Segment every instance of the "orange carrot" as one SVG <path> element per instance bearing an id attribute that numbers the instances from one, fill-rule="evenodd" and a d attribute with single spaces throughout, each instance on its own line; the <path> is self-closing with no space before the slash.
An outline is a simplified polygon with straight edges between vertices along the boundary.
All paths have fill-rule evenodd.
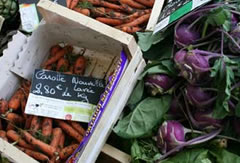
<path id="1" fill-rule="evenodd" d="M 139 27 L 133 27 L 129 26 L 131 27 L 127 26 L 123 26 L 125 27 L 121 27 L 120 29 L 125 32 L 132 34 L 141 30 L 143 29 Z"/>
<path id="2" fill-rule="evenodd" d="M 129 5 L 130 6 L 137 9 L 142 9 L 147 8 L 145 6 L 139 3 L 132 0 L 120 0 L 120 3 Z"/>
<path id="3" fill-rule="evenodd" d="M 8 102 L 5 100 L 1 99 L 0 102 L 0 114 L 5 114 L 8 110 Z"/>
<path id="4" fill-rule="evenodd" d="M 23 118 L 17 114 L 15 113 L 8 113 L 6 117 L 7 121 L 8 119 L 8 124 L 6 130 L 8 131 L 9 130 L 13 130 L 14 129 L 14 125 L 18 124 L 19 125 L 23 124 L 24 122 L 24 118 Z"/>
<path id="5" fill-rule="evenodd" d="M 141 4 L 146 5 L 144 6 L 151 7 L 152 8 L 154 4 L 155 0 L 135 0 L 135 1 L 140 3 Z"/>
<path id="6" fill-rule="evenodd" d="M 102 0 L 86 0 L 89 2 L 93 4 L 94 5 L 106 7 L 113 9 L 120 10 L 123 8 L 119 5 L 112 3 Z"/>
<path id="7" fill-rule="evenodd" d="M 41 118 L 37 116 L 33 116 L 30 127 L 30 133 L 33 134 L 34 134 L 40 129 L 41 125 Z"/>
<path id="8" fill-rule="evenodd" d="M 133 8 L 126 4 L 121 4 L 121 11 L 123 11 L 127 13 L 131 14 L 137 11 L 137 9 Z"/>
<path id="9" fill-rule="evenodd" d="M 66 0 L 67 8 L 71 8 L 70 7 L 72 0 Z"/>
<path id="10" fill-rule="evenodd" d="M 45 138 L 46 136 L 46 139 L 50 138 L 50 137 L 52 133 L 52 119 L 50 118 L 45 117 L 44 119 L 43 117 L 42 126 L 42 134 Z"/>
<path id="11" fill-rule="evenodd" d="M 60 152 L 64 146 L 65 138 L 64 132 L 63 134 L 62 132 L 61 137 L 58 144 L 57 151 L 58 152 Z M 59 163 L 60 161 L 60 160 L 58 156 L 53 156 L 50 161 L 50 163 L 57 163 L 55 162 Z"/>
<path id="12" fill-rule="evenodd" d="M 59 120 L 56 120 L 57 123 L 62 129 L 65 133 L 74 138 L 80 143 L 82 141 L 83 137 L 82 135 L 81 135 L 74 129 L 69 125 L 63 121 Z"/>
<path id="13" fill-rule="evenodd" d="M 27 114 L 25 114 L 25 109 L 27 101 L 25 97 L 21 100 L 21 106 L 22 114 L 25 120 L 26 118 L 27 120 Z"/>
<path id="14" fill-rule="evenodd" d="M 34 149 L 32 145 L 26 143 L 26 141 L 21 138 L 21 137 L 16 131 L 12 130 L 8 130 L 6 134 L 8 138 L 15 142 L 17 142 L 19 146 L 29 149 L 33 149 L 32 150 Z"/>
<path id="15" fill-rule="evenodd" d="M 54 128 L 53 131 L 53 138 L 50 144 L 51 146 L 57 148 L 61 138 L 62 133 L 62 129 L 60 128 Z"/>
<path id="16" fill-rule="evenodd" d="M 57 149 L 43 142 L 42 141 L 35 138 L 29 133 L 26 131 L 22 131 L 23 133 L 23 135 L 26 141 L 31 144 L 36 148 L 39 149 L 45 153 L 50 156 L 53 156 L 55 154 L 56 150 Z"/>
<path id="17" fill-rule="evenodd" d="M 102 17 L 98 17 L 95 19 L 103 23 L 114 26 L 120 25 L 124 23 L 123 20 L 117 19 L 108 18 Z"/>
<path id="18" fill-rule="evenodd" d="M 24 123 L 24 119 L 22 117 L 15 113 L 8 113 L 6 117 L 6 119 L 12 123 L 16 124 L 20 124 Z"/>
<path id="19" fill-rule="evenodd" d="M 52 70 L 53 66 L 52 65 L 48 65 L 44 67 L 43 68 L 43 69 L 50 70 Z"/>
<path id="20" fill-rule="evenodd" d="M 127 17 L 125 20 L 128 20 L 124 22 L 130 22 L 137 18 L 146 14 L 150 14 L 152 10 L 151 9 L 147 9 L 145 10 L 139 10 L 128 16 Z"/>
<path id="21" fill-rule="evenodd" d="M 85 70 L 86 64 L 86 60 L 84 56 L 79 56 L 76 60 L 74 66 L 74 73 L 78 75 L 83 75 Z"/>
<path id="22" fill-rule="evenodd" d="M 84 15 L 89 16 L 90 16 L 90 10 L 86 8 L 82 8 L 76 7 L 74 8 L 73 9 L 73 10 Z"/>
<path id="23" fill-rule="evenodd" d="M 56 70 L 62 72 L 66 72 L 68 69 L 69 65 L 69 61 L 63 57 L 62 58 L 58 60 L 57 65 L 57 66 Z"/>
<path id="24" fill-rule="evenodd" d="M 71 4 L 70 5 L 70 9 L 72 9 L 76 7 L 78 5 L 79 1 L 80 0 L 72 0 Z"/>
<path id="25" fill-rule="evenodd" d="M 57 52 L 55 56 L 51 57 L 45 62 L 43 66 L 45 67 L 54 63 L 64 56 L 66 54 L 70 52 L 72 52 L 73 48 L 71 46 L 67 46 Z"/>
<path id="26" fill-rule="evenodd" d="M 2 138 L 4 140 L 8 141 L 6 134 L 6 132 L 2 130 L 0 130 L 0 138 Z"/>
<path id="27" fill-rule="evenodd" d="M 92 13 L 94 17 L 105 17 L 109 18 L 124 19 L 126 16 L 127 18 L 127 15 L 120 12 L 118 12 L 112 9 L 101 7 L 95 7 L 91 9 L 91 13 Z"/>
<path id="28" fill-rule="evenodd" d="M 16 111 L 20 106 L 23 95 L 23 91 L 20 89 L 19 88 L 11 98 L 9 101 L 8 106 L 9 108 L 15 110 Z"/>
<path id="29" fill-rule="evenodd" d="M 65 134 L 63 132 L 59 141 L 58 148 L 58 149 L 62 149 L 64 146 L 65 138 Z"/>
<path id="30" fill-rule="evenodd" d="M 14 125 L 13 127 L 12 123 L 8 123 L 6 129 L 6 131 L 10 130 L 14 130 Z"/>
<path id="31" fill-rule="evenodd" d="M 119 26 L 115 26 L 116 28 L 120 28 L 126 26 L 131 26 L 132 27 L 137 26 L 143 23 L 147 22 L 150 16 L 150 14 L 146 14 L 142 16 L 129 23 L 123 24 Z"/>
<path id="32" fill-rule="evenodd" d="M 60 158 L 64 160 L 65 159 L 69 157 L 79 145 L 80 144 L 72 144 L 74 145 L 70 145 L 62 149 L 59 154 Z"/>
<path id="33" fill-rule="evenodd" d="M 62 49 L 59 45 L 55 45 L 51 47 L 50 52 L 50 56 L 55 56 L 58 51 Z"/>
<path id="34" fill-rule="evenodd" d="M 30 115 L 28 115 L 26 121 L 25 119 L 25 124 L 24 129 L 29 129 L 31 125 L 32 120 L 34 116 Z"/>
<path id="35" fill-rule="evenodd" d="M 78 122 L 70 121 L 71 126 L 77 131 L 79 131 L 77 132 L 83 136 L 85 135 L 85 130 Z"/>
<path id="36" fill-rule="evenodd" d="M 46 161 L 44 162 L 48 161 L 49 161 L 49 160 L 48 156 L 45 155 L 39 152 L 38 152 L 28 149 L 20 147 L 17 148 L 19 149 L 31 157 L 35 158 L 37 160 L 42 161 Z"/>

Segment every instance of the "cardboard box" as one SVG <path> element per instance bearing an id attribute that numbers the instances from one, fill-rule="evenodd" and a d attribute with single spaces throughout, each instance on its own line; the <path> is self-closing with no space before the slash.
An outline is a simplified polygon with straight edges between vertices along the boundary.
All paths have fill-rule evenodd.
<path id="1" fill-rule="evenodd" d="M 151 15 L 148 21 L 147 25 L 145 29 L 145 31 L 154 31 L 155 25 L 157 24 L 158 18 L 160 14 L 165 1 L 167 0 L 155 0 L 155 2 L 153 6 Z M 44 0 L 42 4 L 44 3 L 48 3 L 46 4 L 50 5 L 55 8 L 55 7 L 66 13 L 73 14 L 71 13 L 75 12 L 75 14 L 78 14 L 83 15 L 81 14 L 76 12 L 66 7 L 66 4 L 61 3 L 61 1 L 58 3 L 62 5 L 61 6 L 56 4 L 57 5 L 52 5 L 54 4 L 49 1 L 51 0 Z M 104 24 L 104 25 L 112 28 L 114 28 L 108 25 Z M 41 4 L 41 1 L 40 2 Z M 50 2 L 47 2 L 48 1 Z"/>
<path id="2" fill-rule="evenodd" d="M 135 85 L 138 76 L 142 71 L 145 66 L 145 61 L 143 60 L 141 51 L 134 40 L 133 36 L 105 25 L 88 17 L 84 16 L 73 11 L 65 12 L 66 8 L 46 0 L 43 0 L 38 3 L 39 10 L 46 22 L 41 24 L 33 33 L 29 38 L 24 37 L 19 33 L 20 37 L 13 40 L 14 44 L 9 47 L 6 52 L 7 53 L 14 51 L 14 56 L 9 65 L 6 69 L 1 69 L 0 74 L 12 74 L 7 78 L 0 85 L 1 98 L 9 99 L 19 85 L 19 76 L 30 80 L 35 69 L 40 67 L 43 61 L 47 59 L 50 47 L 56 43 L 63 42 L 79 47 L 88 49 L 88 51 L 85 55 L 91 59 L 91 64 L 87 66 L 86 74 L 91 73 L 93 77 L 107 77 L 116 67 L 119 56 L 122 50 L 125 52 L 128 58 L 129 62 L 123 74 L 117 84 L 95 129 L 93 133 L 81 154 L 78 162 L 93 162 L 95 161 L 110 133 Z M 14 162 L 26 162 L 30 163 L 36 161 L 10 144 L 0 139 L 0 153 L 2 153 L 8 158 Z M 2 62 L 5 55 L 0 60 Z"/>

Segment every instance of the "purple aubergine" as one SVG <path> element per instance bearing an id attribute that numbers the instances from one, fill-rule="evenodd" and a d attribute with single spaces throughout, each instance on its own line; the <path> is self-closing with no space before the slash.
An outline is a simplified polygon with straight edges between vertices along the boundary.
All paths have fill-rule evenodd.
<path id="1" fill-rule="evenodd" d="M 190 82 L 191 83 L 195 83 L 201 78 L 202 82 L 206 75 L 210 70 L 209 59 L 213 56 L 206 56 L 199 53 L 198 52 L 197 50 L 192 50 L 188 52 L 184 50 L 181 50 L 177 52 L 174 57 L 174 60 L 177 66 L 180 70 L 180 75 Z"/>
<path id="2" fill-rule="evenodd" d="M 208 91 L 204 91 L 203 88 L 195 86 L 190 85 L 189 83 L 186 88 L 186 95 L 189 102 L 191 104 L 197 108 L 205 108 L 209 107 L 213 105 L 215 100 L 215 97 L 212 97 L 212 93 Z"/>
<path id="3" fill-rule="evenodd" d="M 163 122 L 158 131 L 157 138 L 157 144 L 160 149 L 161 149 L 162 153 L 165 153 L 174 148 L 184 143 L 185 141 L 185 133 L 186 135 L 185 129 L 183 125 L 177 121 L 171 120 Z"/>
<path id="4" fill-rule="evenodd" d="M 183 46 L 188 46 L 186 45 L 194 44 L 200 37 L 200 33 L 193 28 L 194 27 L 189 28 L 189 24 L 180 24 L 175 30 L 175 40 L 178 45 Z"/>
<path id="5" fill-rule="evenodd" d="M 210 130 L 214 129 L 219 128 L 221 127 L 221 123 L 222 121 L 218 119 L 213 118 L 213 110 L 211 109 L 207 109 L 209 110 L 201 111 L 199 110 L 195 112 L 194 117 L 196 121 L 196 122 L 198 125 L 199 129 L 212 129 Z"/>
<path id="6" fill-rule="evenodd" d="M 150 74 L 152 75 L 148 75 L 145 79 L 145 85 L 147 88 L 149 92 L 152 96 L 154 96 L 158 94 L 161 94 L 165 92 L 171 88 L 174 82 L 174 80 L 172 78 L 167 75 L 163 74 Z"/>

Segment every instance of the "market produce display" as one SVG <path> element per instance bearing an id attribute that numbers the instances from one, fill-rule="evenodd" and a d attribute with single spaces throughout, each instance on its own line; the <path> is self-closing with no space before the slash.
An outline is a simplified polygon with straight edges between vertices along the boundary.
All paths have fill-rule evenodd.
<path id="1" fill-rule="evenodd" d="M 132 34 L 138 31 L 143 31 L 146 26 L 150 17 L 153 5 L 155 1 L 153 0 L 82 0 L 84 1 L 76 0 L 67 0 L 66 3 L 67 3 L 67 7 L 71 9 L 84 15 L 89 16 L 101 22 L 114 27 L 128 33 Z"/>
<path id="2" fill-rule="evenodd" d="M 25 108 L 26 104 L 29 94 L 31 85 L 30 81 L 23 80 L 21 85 L 13 95 L 8 102 L 2 98 L 0 101 L 0 137 L 12 144 L 16 145 L 17 148 L 24 152 L 28 155 L 39 161 L 46 162 L 64 162 L 74 151 L 82 140 L 85 134 L 85 129 L 86 125 L 78 122 L 60 120 L 32 115 L 25 114 Z M 62 72 L 69 74 L 74 74 L 83 75 L 84 71 L 86 67 L 86 60 L 84 56 L 78 55 L 73 56 L 72 53 L 73 47 L 69 45 L 66 45 L 62 47 L 59 45 L 54 45 L 50 50 L 50 54 L 48 59 L 43 63 L 43 67 L 47 69 Z"/>
<path id="3" fill-rule="evenodd" d="M 187 163 L 195 163 L 199 162 L 218 163 L 240 162 L 240 153 L 239 149 L 240 137 L 240 96 L 239 92 L 240 84 L 240 76 L 239 72 L 240 66 L 240 28 L 239 24 L 240 20 L 240 4 L 236 1 L 226 1 L 222 2 L 215 2 L 202 7 L 186 15 L 175 24 L 167 29 L 161 35 L 154 36 L 156 41 L 157 36 L 160 42 L 152 46 L 148 51 L 144 52 L 144 56 L 148 59 L 148 63 L 143 73 L 139 76 L 139 80 L 129 100 L 122 116 L 114 128 L 114 132 L 125 141 L 131 144 L 130 151 L 132 158 L 132 162 Z"/>

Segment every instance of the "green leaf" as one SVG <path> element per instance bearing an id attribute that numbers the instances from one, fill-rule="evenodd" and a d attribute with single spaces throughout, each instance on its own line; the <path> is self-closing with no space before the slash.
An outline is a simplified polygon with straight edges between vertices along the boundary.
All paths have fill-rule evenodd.
<path id="1" fill-rule="evenodd" d="M 120 120 L 119 121 L 116 126 L 115 125 L 114 132 L 119 136 L 125 138 L 137 138 L 142 136 L 146 134 L 152 130 L 162 119 L 164 115 L 167 111 L 169 109 L 171 100 L 171 96 L 167 95 L 163 96 L 159 97 L 161 98 L 149 97 L 147 98 L 142 101 L 138 104 L 134 110 L 125 117 Z"/>
<path id="2" fill-rule="evenodd" d="M 152 45 L 152 47 L 148 50 L 143 52 L 143 56 L 145 59 L 152 60 L 159 60 L 171 58 L 172 54 L 172 50 L 173 48 L 174 42 L 173 42 L 174 40 L 172 36 L 169 36 L 167 37 L 162 41 L 154 45 Z"/>
<path id="3" fill-rule="evenodd" d="M 213 149 L 209 151 L 211 152 L 210 153 L 214 156 L 216 157 L 217 163 L 238 163 L 240 162 L 240 158 L 239 156 L 224 149 Z"/>
<path id="4" fill-rule="evenodd" d="M 134 106 L 142 99 L 144 91 L 144 82 L 145 81 L 142 80 L 138 81 L 138 82 L 131 95 L 128 101 L 127 105 L 128 105 L 132 110 Z"/>
<path id="5" fill-rule="evenodd" d="M 235 111 L 236 116 L 239 117 L 240 117 L 240 100 L 236 106 Z"/>
<path id="6" fill-rule="evenodd" d="M 149 163 L 152 162 L 152 163 L 161 157 L 161 154 L 159 152 L 157 146 L 156 148 L 156 143 L 149 139 L 145 140 L 139 139 L 141 140 L 137 140 L 135 139 L 131 147 L 131 155 L 134 163 L 140 162 L 140 160 L 145 161 Z"/>
<path id="7" fill-rule="evenodd" d="M 218 89 L 216 102 L 215 105 L 213 113 L 213 116 L 218 119 L 222 119 L 229 114 L 230 111 L 229 110 L 228 102 L 231 96 L 231 86 L 234 81 L 234 73 L 231 67 L 232 65 L 236 65 L 237 63 L 231 60 L 227 57 L 226 56 L 223 58 L 221 58 L 215 61 L 215 63 L 211 71 L 211 77 L 214 77 L 214 87 L 216 87 Z"/>
<path id="8" fill-rule="evenodd" d="M 153 35 L 153 32 L 136 32 L 136 33 L 138 37 L 138 44 L 143 52 L 144 52 L 148 51 L 151 47 L 153 45 L 158 43 L 163 40 L 170 34 L 172 34 L 173 28 L 170 28 L 164 31 L 160 32 L 159 32 Z"/>
<path id="9" fill-rule="evenodd" d="M 215 163 L 211 161 L 209 157 L 209 151 L 206 149 L 201 148 L 197 148 L 195 149 L 188 149 L 181 152 L 174 156 L 160 162 L 161 163 Z"/>
<path id="10" fill-rule="evenodd" d="M 218 27 L 222 26 L 223 27 L 225 31 L 230 31 L 231 25 L 230 27 L 231 21 L 230 23 L 231 19 L 231 14 L 229 10 L 223 7 L 217 7 L 219 8 L 212 9 L 209 13 L 207 17 L 206 23 L 211 24 L 213 26 L 220 26 Z"/>
<path id="11" fill-rule="evenodd" d="M 173 77 L 177 75 L 177 70 L 175 69 L 174 62 L 171 60 L 162 60 L 164 61 L 160 61 L 151 65 L 147 65 L 145 68 L 144 72 L 140 75 L 138 79 L 140 80 L 144 78 L 143 77 L 147 75 L 148 74 L 152 74 L 161 73 L 169 75 Z"/>

